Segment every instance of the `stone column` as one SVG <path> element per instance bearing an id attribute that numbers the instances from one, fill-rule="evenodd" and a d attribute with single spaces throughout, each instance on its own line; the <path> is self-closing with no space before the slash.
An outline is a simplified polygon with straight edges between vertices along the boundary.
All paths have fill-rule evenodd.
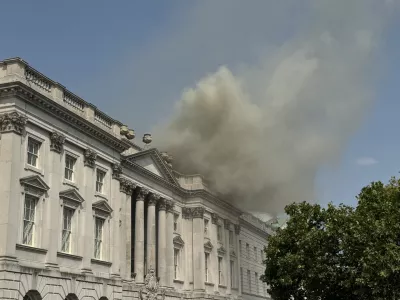
<path id="1" fill-rule="evenodd" d="M 92 273 L 91 266 L 91 260 L 94 255 L 94 227 L 93 220 L 92 199 L 94 198 L 95 190 L 94 183 L 95 185 L 95 175 L 94 170 L 97 157 L 97 153 L 90 149 L 86 149 L 84 155 L 84 184 L 83 193 L 85 201 L 84 204 L 84 210 L 81 215 L 81 224 L 83 225 L 82 232 L 80 239 L 79 245 L 83 245 L 83 250 L 82 257 L 83 255 L 81 273 Z"/>
<path id="2" fill-rule="evenodd" d="M 18 232 L 22 225 L 22 215 L 18 212 L 24 209 L 21 206 L 21 185 L 19 180 L 21 175 L 22 165 L 25 160 L 26 149 L 21 147 L 23 140 L 21 136 L 25 130 L 27 120 L 26 116 L 14 111 L 0 115 L 0 132 L 1 136 L 0 149 L 0 169 L 2 174 L 0 184 L 0 261 L 15 260 L 16 252 L 16 243 L 22 241 L 18 241 Z"/>
<path id="3" fill-rule="evenodd" d="M 135 224 L 135 259 L 134 264 L 135 282 L 140 284 L 144 283 L 144 202 L 145 198 L 149 192 L 147 189 L 141 188 L 138 194 L 136 199 Z"/>
<path id="4" fill-rule="evenodd" d="M 120 237 L 118 243 L 123 251 L 119 251 L 120 255 L 118 258 L 118 263 L 121 267 L 122 278 L 127 281 L 131 281 L 131 276 L 132 272 L 131 268 L 132 258 L 132 252 L 131 211 L 132 196 L 133 192 L 136 187 L 134 183 L 124 178 L 120 178 L 120 185 L 121 213 L 120 220 L 116 220 L 119 225 L 118 230 L 113 232 L 115 233 L 118 232 Z"/>
<path id="5" fill-rule="evenodd" d="M 65 140 L 65 136 L 57 132 L 52 132 L 50 136 L 50 153 L 49 158 L 50 162 L 49 177 L 49 185 L 51 188 L 49 191 L 50 201 L 46 202 L 47 209 L 45 215 L 45 222 L 47 245 L 44 247 L 48 249 L 46 260 L 46 268 L 57 268 L 57 252 L 59 248 L 59 239 L 53 237 L 59 237 L 61 233 L 60 222 L 60 218 L 63 218 L 62 213 L 60 217 L 60 201 L 59 192 L 62 191 L 61 184 L 63 176 L 62 161 L 62 153 Z M 77 211 L 75 215 L 79 215 Z"/>
<path id="6" fill-rule="evenodd" d="M 241 295 L 242 291 L 241 290 L 242 283 L 239 281 L 241 280 L 240 275 L 241 256 L 240 251 L 241 251 L 239 241 L 239 236 L 241 228 L 240 225 L 236 224 L 234 226 L 236 238 L 236 253 L 237 257 L 236 268 L 237 278 L 236 283 L 238 286 L 239 295 Z"/>
<path id="7" fill-rule="evenodd" d="M 231 247 L 229 241 L 230 221 L 227 219 L 224 220 L 225 236 L 226 253 L 225 258 L 225 273 L 226 275 L 225 284 L 227 288 L 227 294 L 231 294 L 231 276 L 234 274 L 230 274 L 230 249 Z"/>
<path id="8" fill-rule="evenodd" d="M 167 200 L 166 203 L 167 216 L 166 221 L 166 263 L 167 267 L 166 278 L 166 282 L 167 286 L 171 288 L 173 287 L 174 269 L 174 256 L 173 235 L 173 231 L 174 213 L 173 215 L 174 206 L 173 202 L 171 200 Z"/>
<path id="9" fill-rule="evenodd" d="M 160 277 L 160 286 L 163 287 L 167 286 L 166 254 L 166 232 L 167 234 L 166 225 L 166 200 L 162 198 L 159 200 L 158 227 L 158 277 Z"/>
<path id="10" fill-rule="evenodd" d="M 205 265 L 204 242 L 204 222 L 203 218 L 205 209 L 202 207 L 196 207 L 192 209 L 193 225 L 193 283 L 194 291 L 205 291 Z"/>
<path id="11" fill-rule="evenodd" d="M 151 269 L 156 270 L 156 218 L 155 209 L 157 202 L 160 198 L 158 194 L 150 193 L 148 202 L 147 221 L 147 266 L 148 270 L 145 270 L 146 272 Z"/>

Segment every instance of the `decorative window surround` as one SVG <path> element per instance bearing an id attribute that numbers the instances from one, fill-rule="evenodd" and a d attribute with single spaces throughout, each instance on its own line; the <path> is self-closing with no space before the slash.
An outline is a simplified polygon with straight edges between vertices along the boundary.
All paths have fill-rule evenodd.
<path id="1" fill-rule="evenodd" d="M 99 251 L 100 252 L 98 257 L 93 257 L 93 259 L 98 261 L 107 262 L 110 256 L 110 235 L 111 231 L 110 224 L 110 219 L 112 218 L 112 214 L 113 210 L 107 202 L 107 201 L 102 199 L 92 204 L 93 216 L 94 220 L 93 225 L 96 226 L 96 219 L 103 220 L 102 228 L 101 245 Z M 93 250 L 93 255 L 95 254 L 94 252 L 95 248 Z"/>
<path id="2" fill-rule="evenodd" d="M 63 184 L 66 185 L 70 186 L 76 189 L 79 189 L 78 184 L 80 180 L 82 177 L 81 173 L 82 169 L 80 166 L 81 160 L 80 161 L 80 156 L 76 153 L 64 148 L 63 162 L 63 166 L 62 166 L 64 171 L 63 176 Z M 73 172 L 73 176 L 72 181 L 66 178 L 66 176 L 65 171 L 67 167 L 66 163 L 67 156 L 73 158 L 71 159 L 75 159 L 75 162 Z"/>
<path id="3" fill-rule="evenodd" d="M 42 138 L 37 136 L 30 133 L 27 133 L 27 135 L 25 139 L 24 147 L 25 151 L 25 170 L 29 170 L 40 175 L 44 176 L 44 166 L 46 154 L 45 147 L 44 148 L 45 140 Z M 38 156 L 37 157 L 36 165 L 33 165 L 29 163 L 29 159 L 28 157 L 32 155 L 29 153 L 31 149 L 29 149 L 30 145 L 30 143 L 36 143 L 38 146 L 38 150 L 37 154 L 33 154 Z"/>

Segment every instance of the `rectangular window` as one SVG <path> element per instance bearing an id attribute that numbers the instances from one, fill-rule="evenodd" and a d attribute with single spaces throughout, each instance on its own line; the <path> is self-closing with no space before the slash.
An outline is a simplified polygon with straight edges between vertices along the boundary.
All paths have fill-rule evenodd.
<path id="1" fill-rule="evenodd" d="M 231 286 L 232 288 L 236 287 L 234 285 L 234 261 L 231 260 L 230 263 L 230 280 Z"/>
<path id="2" fill-rule="evenodd" d="M 250 247 L 248 243 L 246 243 L 246 246 L 247 258 L 250 259 L 250 248 L 248 247 Z"/>
<path id="3" fill-rule="evenodd" d="M 173 224 L 174 228 L 174 232 L 176 232 L 177 234 L 178 230 L 178 224 L 179 214 L 174 214 L 174 226 Z"/>
<path id="4" fill-rule="evenodd" d="M 244 283 L 243 278 L 243 269 L 244 268 L 240 267 L 240 281 L 242 292 L 243 290 Z"/>
<path id="5" fill-rule="evenodd" d="M 218 223 L 217 228 L 217 237 L 218 241 L 222 241 L 222 225 L 219 225 Z"/>
<path id="6" fill-rule="evenodd" d="M 257 261 L 258 251 L 257 253 L 257 249 L 258 248 L 254 247 L 254 260 Z"/>
<path id="7" fill-rule="evenodd" d="M 218 282 L 220 286 L 222 283 L 222 257 L 218 257 Z"/>
<path id="8" fill-rule="evenodd" d="M 39 151 L 41 143 L 31 138 L 28 138 L 28 144 L 27 155 L 28 155 L 27 159 L 27 163 L 32 166 L 34 167 L 38 167 L 39 155 Z"/>
<path id="9" fill-rule="evenodd" d="M 97 169 L 96 174 L 96 192 L 101 193 L 103 193 L 104 189 L 104 181 L 106 173 L 103 171 Z"/>
<path id="10" fill-rule="evenodd" d="M 65 161 L 65 179 L 69 180 L 70 181 L 74 181 L 75 177 L 74 171 L 75 167 L 76 160 L 74 157 L 67 155 L 66 154 Z"/>
<path id="11" fill-rule="evenodd" d="M 263 263 L 263 259 L 264 255 L 262 248 L 260 251 L 260 257 L 261 263 Z"/>
<path id="12" fill-rule="evenodd" d="M 208 232 L 209 220 L 208 219 L 204 219 L 204 234 L 207 238 L 208 234 Z"/>
<path id="13" fill-rule="evenodd" d="M 232 246 L 234 245 L 233 236 L 233 231 L 229 231 L 229 245 Z"/>
<path id="14" fill-rule="evenodd" d="M 210 255 L 209 253 L 205 253 L 205 282 L 209 282 L 209 259 Z"/>
<path id="15" fill-rule="evenodd" d="M 251 275 L 250 270 L 247 270 L 248 284 L 250 294 L 251 292 Z"/>
<path id="16" fill-rule="evenodd" d="M 24 208 L 23 239 L 22 244 L 33 246 L 34 244 L 34 235 L 35 219 L 36 209 L 37 199 L 31 196 L 27 195 L 25 197 Z"/>
<path id="17" fill-rule="evenodd" d="M 256 290 L 256 294 L 260 293 L 259 292 L 259 281 L 258 274 L 259 273 L 255 272 L 255 276 Z"/>
<path id="18" fill-rule="evenodd" d="M 239 253 L 241 256 L 242 252 L 242 242 L 243 241 L 239 240 Z"/>
<path id="19" fill-rule="evenodd" d="M 101 259 L 102 255 L 102 251 L 103 233 L 104 219 L 96 217 L 95 218 L 95 226 L 94 231 L 95 229 L 94 236 L 94 258 Z"/>
<path id="20" fill-rule="evenodd" d="M 71 251 L 71 244 L 72 224 L 72 219 L 74 212 L 72 209 L 64 207 L 63 212 L 63 219 L 62 236 L 62 240 L 61 251 L 63 252 L 70 253 Z"/>
<path id="21" fill-rule="evenodd" d="M 179 276 L 178 272 L 179 264 L 179 249 L 174 248 L 174 279 L 178 279 L 178 274 Z"/>

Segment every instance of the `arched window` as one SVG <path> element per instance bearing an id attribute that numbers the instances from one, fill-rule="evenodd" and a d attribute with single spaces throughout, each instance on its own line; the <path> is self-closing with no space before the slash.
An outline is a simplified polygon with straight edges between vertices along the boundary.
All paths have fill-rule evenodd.
<path id="1" fill-rule="evenodd" d="M 65 299 L 66 300 L 78 300 L 78 297 L 74 294 L 70 293 L 72 294 L 68 294 Z"/>
<path id="2" fill-rule="evenodd" d="M 24 300 L 42 300 L 42 298 L 39 292 L 35 290 L 31 290 L 27 292 L 23 299 Z"/>

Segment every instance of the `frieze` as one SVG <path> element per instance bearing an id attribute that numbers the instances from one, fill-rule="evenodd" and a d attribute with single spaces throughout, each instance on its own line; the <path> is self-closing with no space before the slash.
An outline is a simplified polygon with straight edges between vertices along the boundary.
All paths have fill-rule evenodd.
<path id="1" fill-rule="evenodd" d="M 112 178 L 118 180 L 120 180 L 122 172 L 122 166 L 118 163 L 114 163 L 112 166 Z"/>
<path id="2" fill-rule="evenodd" d="M 218 224 L 219 218 L 218 214 L 214 213 L 211 214 L 212 224 Z"/>
<path id="3" fill-rule="evenodd" d="M 234 224 L 234 228 L 236 236 L 237 235 L 239 235 L 241 230 L 241 226 L 238 224 Z"/>
<path id="4" fill-rule="evenodd" d="M 136 201 L 144 201 L 146 197 L 149 193 L 149 190 L 145 188 L 141 187 L 137 196 Z"/>
<path id="5" fill-rule="evenodd" d="M 231 222 L 227 219 L 225 219 L 224 222 L 224 227 L 226 230 L 230 230 L 230 226 Z"/>
<path id="6" fill-rule="evenodd" d="M 172 200 L 166 200 L 166 209 L 168 213 L 173 213 L 174 209 L 174 204 Z"/>
<path id="7" fill-rule="evenodd" d="M 158 206 L 159 210 L 161 210 L 165 211 L 167 208 L 167 203 L 166 199 L 162 198 L 160 198 L 158 202 Z"/>
<path id="8" fill-rule="evenodd" d="M 21 135 L 24 132 L 27 121 L 27 117 L 17 112 L 13 112 L 9 113 L 6 113 L 0 116 L 0 133 L 13 132 Z"/>
<path id="9" fill-rule="evenodd" d="M 84 157 L 84 166 L 89 166 L 87 167 L 93 168 L 95 167 L 95 163 L 97 158 L 97 153 L 93 150 L 88 148 L 88 149 L 85 150 Z"/>
<path id="10" fill-rule="evenodd" d="M 65 139 L 66 139 L 64 135 L 55 131 L 53 131 L 50 135 L 50 150 L 55 152 L 60 153 L 62 152 L 65 141 Z"/>
<path id="11" fill-rule="evenodd" d="M 148 198 L 148 204 L 149 206 L 153 206 L 157 204 L 158 200 L 161 198 L 160 195 L 154 193 L 150 193 L 149 197 Z"/>
<path id="12" fill-rule="evenodd" d="M 120 178 L 120 192 L 122 192 L 128 195 L 132 195 L 134 190 L 135 190 L 136 186 L 134 183 L 124 178 Z"/>
<path id="13" fill-rule="evenodd" d="M 196 207 L 192 208 L 192 218 L 202 218 L 204 217 L 204 213 L 205 211 L 204 207 Z"/>

